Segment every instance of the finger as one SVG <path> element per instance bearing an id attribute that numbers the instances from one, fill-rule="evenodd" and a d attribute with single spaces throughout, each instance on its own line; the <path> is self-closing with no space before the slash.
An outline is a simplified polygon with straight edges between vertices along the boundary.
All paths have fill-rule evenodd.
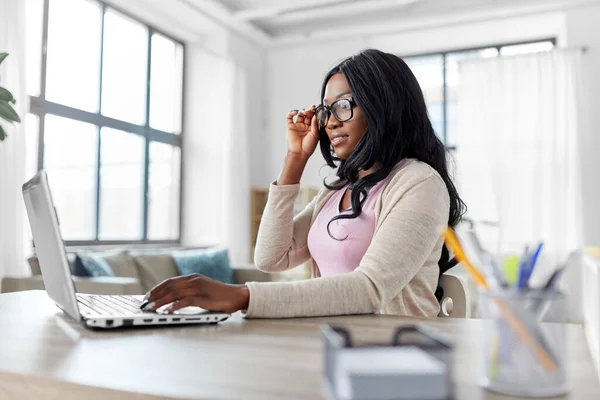
<path id="1" fill-rule="evenodd" d="M 148 299 L 149 302 L 156 301 L 156 299 L 165 295 L 165 294 L 176 290 L 190 281 L 194 279 L 197 275 L 191 274 L 192 275 L 187 275 L 175 277 L 166 280 L 161 283 L 151 290 Z"/>
<path id="2" fill-rule="evenodd" d="M 177 277 L 170 278 L 163 281 L 150 290 L 147 294 L 147 301 L 153 301 L 159 295 L 164 291 L 172 291 L 173 286 L 177 284 L 188 276 L 179 276 Z"/>
<path id="3" fill-rule="evenodd" d="M 172 279 L 173 280 L 167 284 L 160 288 L 161 289 L 151 295 L 148 301 L 148 306 L 142 309 L 156 309 L 162 306 L 164 302 L 162 299 L 166 297 L 177 293 L 184 292 L 186 293 L 190 290 L 198 290 L 203 281 L 207 279 L 207 278 L 199 274 L 191 274 Z"/>
<path id="4" fill-rule="evenodd" d="M 319 138 L 319 132 L 316 115 L 313 115 L 312 119 L 311 120 L 311 133 L 315 138 L 318 142 Z"/>
<path id="5" fill-rule="evenodd" d="M 307 128 L 311 126 L 313 116 L 315 115 L 314 110 L 308 110 L 305 115 L 304 121 L 303 121 Z"/>
<path id="6" fill-rule="evenodd" d="M 178 301 L 177 301 L 170 306 L 165 309 L 166 312 L 173 312 L 186 307 L 193 306 L 197 306 L 202 307 L 202 299 L 195 297 L 187 297 L 183 299 Z"/>
<path id="7" fill-rule="evenodd" d="M 299 111 L 296 115 L 294 115 L 292 119 L 294 123 L 303 123 L 306 115 L 305 112 L 304 108 L 303 110 Z"/>
<path id="8" fill-rule="evenodd" d="M 152 311 L 154 311 L 165 305 L 191 297 L 202 297 L 199 293 L 199 288 L 190 287 L 184 289 L 178 290 L 167 294 L 155 300 L 153 306 L 149 308 Z"/>
<path id="9" fill-rule="evenodd" d="M 171 285 L 171 282 L 176 278 L 170 278 L 162 281 L 147 292 L 144 298 L 144 303 L 146 304 L 156 297 L 156 294 L 161 291 L 164 287 L 167 287 Z"/>

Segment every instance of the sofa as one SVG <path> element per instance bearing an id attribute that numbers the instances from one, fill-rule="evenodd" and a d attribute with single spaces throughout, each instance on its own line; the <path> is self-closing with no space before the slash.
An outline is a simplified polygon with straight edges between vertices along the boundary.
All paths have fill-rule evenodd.
<path id="1" fill-rule="evenodd" d="M 173 253 L 181 251 L 180 249 L 131 250 L 116 249 L 108 251 L 93 253 L 102 258 L 111 268 L 115 276 L 88 277 L 82 276 L 73 276 L 74 285 L 77 292 L 95 294 L 130 295 L 144 294 L 153 287 L 164 280 L 179 275 L 178 269 L 173 257 Z M 34 256 L 28 260 L 31 271 L 31 276 L 25 277 L 3 277 L 0 286 L 0 292 L 4 293 L 28 290 L 44 290 L 44 285 L 38 259 Z M 277 275 L 264 273 L 250 264 L 248 265 L 232 266 L 235 283 L 242 284 L 251 281 L 263 282 L 277 280 Z M 76 253 L 67 253 L 72 268 L 76 257 Z"/>

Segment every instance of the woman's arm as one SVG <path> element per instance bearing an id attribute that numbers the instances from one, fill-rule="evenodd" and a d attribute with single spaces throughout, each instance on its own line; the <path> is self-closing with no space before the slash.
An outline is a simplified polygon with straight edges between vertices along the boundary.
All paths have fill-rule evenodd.
<path id="1" fill-rule="evenodd" d="M 247 316 L 272 318 L 377 313 L 403 290 L 430 256 L 448 220 L 449 198 L 444 182 L 436 175 L 432 174 L 417 182 L 412 183 L 410 188 L 403 188 L 395 195 L 389 210 L 381 210 L 386 214 L 358 268 L 351 273 L 335 276 L 295 282 L 257 283 L 246 283 L 250 293 Z"/>
<path id="2" fill-rule="evenodd" d="M 254 256 L 254 262 L 257 268 L 266 272 L 272 272 L 283 271 L 300 265 L 310 258 L 307 241 L 312 215 L 318 195 L 306 206 L 304 210 L 294 217 L 294 203 L 299 191 L 299 184 L 293 185 L 280 186 L 272 184 L 269 193 L 269 198 L 262 217 L 258 233 Z"/>

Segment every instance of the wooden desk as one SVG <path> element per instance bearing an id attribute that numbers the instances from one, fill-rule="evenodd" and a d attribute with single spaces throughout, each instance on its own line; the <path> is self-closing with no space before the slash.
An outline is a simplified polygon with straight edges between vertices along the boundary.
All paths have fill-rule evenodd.
<path id="1" fill-rule="evenodd" d="M 383 316 L 359 316 L 282 320 L 244 320 L 239 315 L 220 325 L 177 328 L 153 328 L 112 331 L 89 331 L 62 314 L 42 290 L 0 295 L 0 400 L 49 398 L 66 399 L 150 399 L 159 398 L 264 399 L 323 399 L 321 341 L 319 325 L 324 323 L 345 324 L 359 340 L 389 340 L 393 328 L 403 324 L 422 323 L 441 330 L 454 339 L 456 345 L 454 376 L 456 399 L 507 399 L 478 388 L 479 336 L 482 321 L 443 319 L 432 320 Z M 569 325 L 571 385 L 570 399 L 600 399 L 600 385 L 591 362 L 582 328 Z"/>

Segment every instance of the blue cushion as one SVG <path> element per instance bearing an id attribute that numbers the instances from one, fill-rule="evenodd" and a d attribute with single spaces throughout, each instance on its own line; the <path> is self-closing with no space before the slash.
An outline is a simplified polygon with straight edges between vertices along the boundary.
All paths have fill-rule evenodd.
<path id="1" fill-rule="evenodd" d="M 78 253 L 78 257 L 80 258 L 84 268 L 85 268 L 91 277 L 97 277 L 116 276 L 112 270 L 106 261 L 105 261 L 100 257 L 92 254 L 88 254 Z"/>
<path id="2" fill-rule="evenodd" d="M 79 255 L 76 255 L 75 261 L 73 263 L 72 270 L 72 274 L 73 276 L 86 277 L 90 277 L 90 274 L 86 268 L 85 268 Z"/>
<path id="3" fill-rule="evenodd" d="M 218 281 L 225 283 L 235 283 L 233 271 L 229 263 L 228 249 L 208 249 L 206 250 L 193 250 L 173 253 L 173 258 L 180 274 L 185 275 L 197 273 Z"/>

